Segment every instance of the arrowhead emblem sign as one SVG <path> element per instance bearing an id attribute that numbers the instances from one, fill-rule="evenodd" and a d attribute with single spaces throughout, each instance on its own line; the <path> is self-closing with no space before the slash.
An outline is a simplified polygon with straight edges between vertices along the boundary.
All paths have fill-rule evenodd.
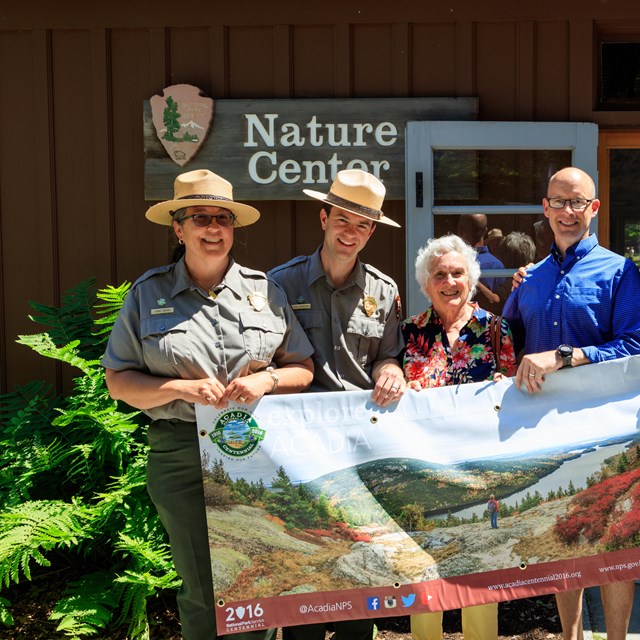
<path id="1" fill-rule="evenodd" d="M 187 164 L 197 153 L 207 137 L 213 117 L 214 107 L 214 100 L 205 96 L 199 88 L 185 84 L 178 84 L 163 89 L 163 95 L 154 95 L 150 100 L 153 122 L 158 138 L 173 161 L 181 166 Z"/>

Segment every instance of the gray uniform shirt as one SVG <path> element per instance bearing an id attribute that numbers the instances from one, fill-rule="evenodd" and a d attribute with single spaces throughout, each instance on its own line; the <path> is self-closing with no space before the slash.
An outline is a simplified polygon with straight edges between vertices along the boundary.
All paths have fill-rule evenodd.
<path id="1" fill-rule="evenodd" d="M 371 374 L 374 362 L 398 357 L 404 345 L 400 329 L 402 314 L 397 286 L 393 280 L 373 267 L 358 260 L 352 274 L 345 284 L 336 289 L 329 281 L 322 266 L 319 249 L 310 256 L 300 256 L 270 271 L 268 275 L 282 286 L 292 307 L 314 348 L 314 378 L 310 391 L 330 391 L 370 389 L 374 386 Z"/>
<path id="2" fill-rule="evenodd" d="M 272 362 L 279 366 L 299 362 L 311 356 L 313 349 L 296 319 L 281 288 L 263 273 L 243 267 L 232 261 L 221 284 L 214 289 L 214 297 L 199 289 L 190 279 L 183 259 L 176 263 L 150 270 L 134 283 L 117 318 L 101 363 L 105 367 L 119 371 L 132 369 L 160 377 L 190 379 L 216 378 L 226 385 L 232 379 L 265 369 Z M 195 421 L 194 405 L 180 400 L 144 411 L 153 419 L 174 418 Z"/>

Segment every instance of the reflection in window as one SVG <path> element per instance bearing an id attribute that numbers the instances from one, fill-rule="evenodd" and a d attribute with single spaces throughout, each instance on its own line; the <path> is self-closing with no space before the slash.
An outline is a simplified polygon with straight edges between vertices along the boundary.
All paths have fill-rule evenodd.
<path id="1" fill-rule="evenodd" d="M 538 204 L 544 195 L 549 178 L 558 170 L 571 164 L 571 150 L 434 150 L 434 202 L 435 206 L 520 205 Z"/>

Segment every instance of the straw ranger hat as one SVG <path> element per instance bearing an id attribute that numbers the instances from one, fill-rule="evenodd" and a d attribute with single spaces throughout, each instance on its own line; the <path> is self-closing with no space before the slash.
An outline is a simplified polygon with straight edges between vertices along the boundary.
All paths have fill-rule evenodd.
<path id="1" fill-rule="evenodd" d="M 173 220 L 173 212 L 179 209 L 192 206 L 218 206 L 226 209 L 237 215 L 236 226 L 248 226 L 259 220 L 260 214 L 258 210 L 248 205 L 233 201 L 233 187 L 228 181 L 208 170 L 194 170 L 177 176 L 174 182 L 174 199 L 151 206 L 146 213 L 146 218 L 155 223 L 170 226 Z"/>
<path id="2" fill-rule="evenodd" d="M 332 184 L 330 191 L 326 194 L 305 188 L 303 192 L 307 195 L 328 204 L 373 221 L 397 227 L 401 226 L 384 215 L 381 209 L 386 190 L 383 184 L 374 175 L 359 169 L 352 169 L 338 172 Z"/>

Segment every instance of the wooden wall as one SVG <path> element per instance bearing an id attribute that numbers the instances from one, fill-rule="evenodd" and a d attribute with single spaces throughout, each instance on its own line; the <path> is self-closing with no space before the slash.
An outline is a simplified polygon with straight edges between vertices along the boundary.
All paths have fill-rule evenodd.
<path id="1" fill-rule="evenodd" d="M 232 3 L 147 1 L 98 3 L 27 0 L 0 13 L 0 391 L 42 375 L 67 388 L 69 376 L 13 342 L 17 335 L 37 329 L 28 319 L 28 299 L 57 305 L 62 291 L 93 275 L 101 285 L 134 279 L 150 267 L 169 261 L 168 233 L 144 219 L 142 102 L 174 83 L 192 83 L 214 98 L 300 98 L 424 96 L 479 97 L 481 120 L 593 121 L 602 125 L 634 127 L 640 123 L 639 113 L 599 113 L 594 111 L 594 38 L 599 29 L 621 27 L 640 32 L 640 4 L 615 0 L 523 3 L 458 1 L 391 3 L 380 0 L 309 3 L 247 1 Z M 240 262 L 264 269 L 315 248 L 321 237 L 315 202 L 283 203 L 256 202 L 264 216 L 256 226 L 237 234 L 235 254 Z M 379 228 L 367 248 L 366 258 L 404 283 L 404 232 Z M 392 202 L 386 209 L 398 221 L 405 219 L 403 202 Z"/>

